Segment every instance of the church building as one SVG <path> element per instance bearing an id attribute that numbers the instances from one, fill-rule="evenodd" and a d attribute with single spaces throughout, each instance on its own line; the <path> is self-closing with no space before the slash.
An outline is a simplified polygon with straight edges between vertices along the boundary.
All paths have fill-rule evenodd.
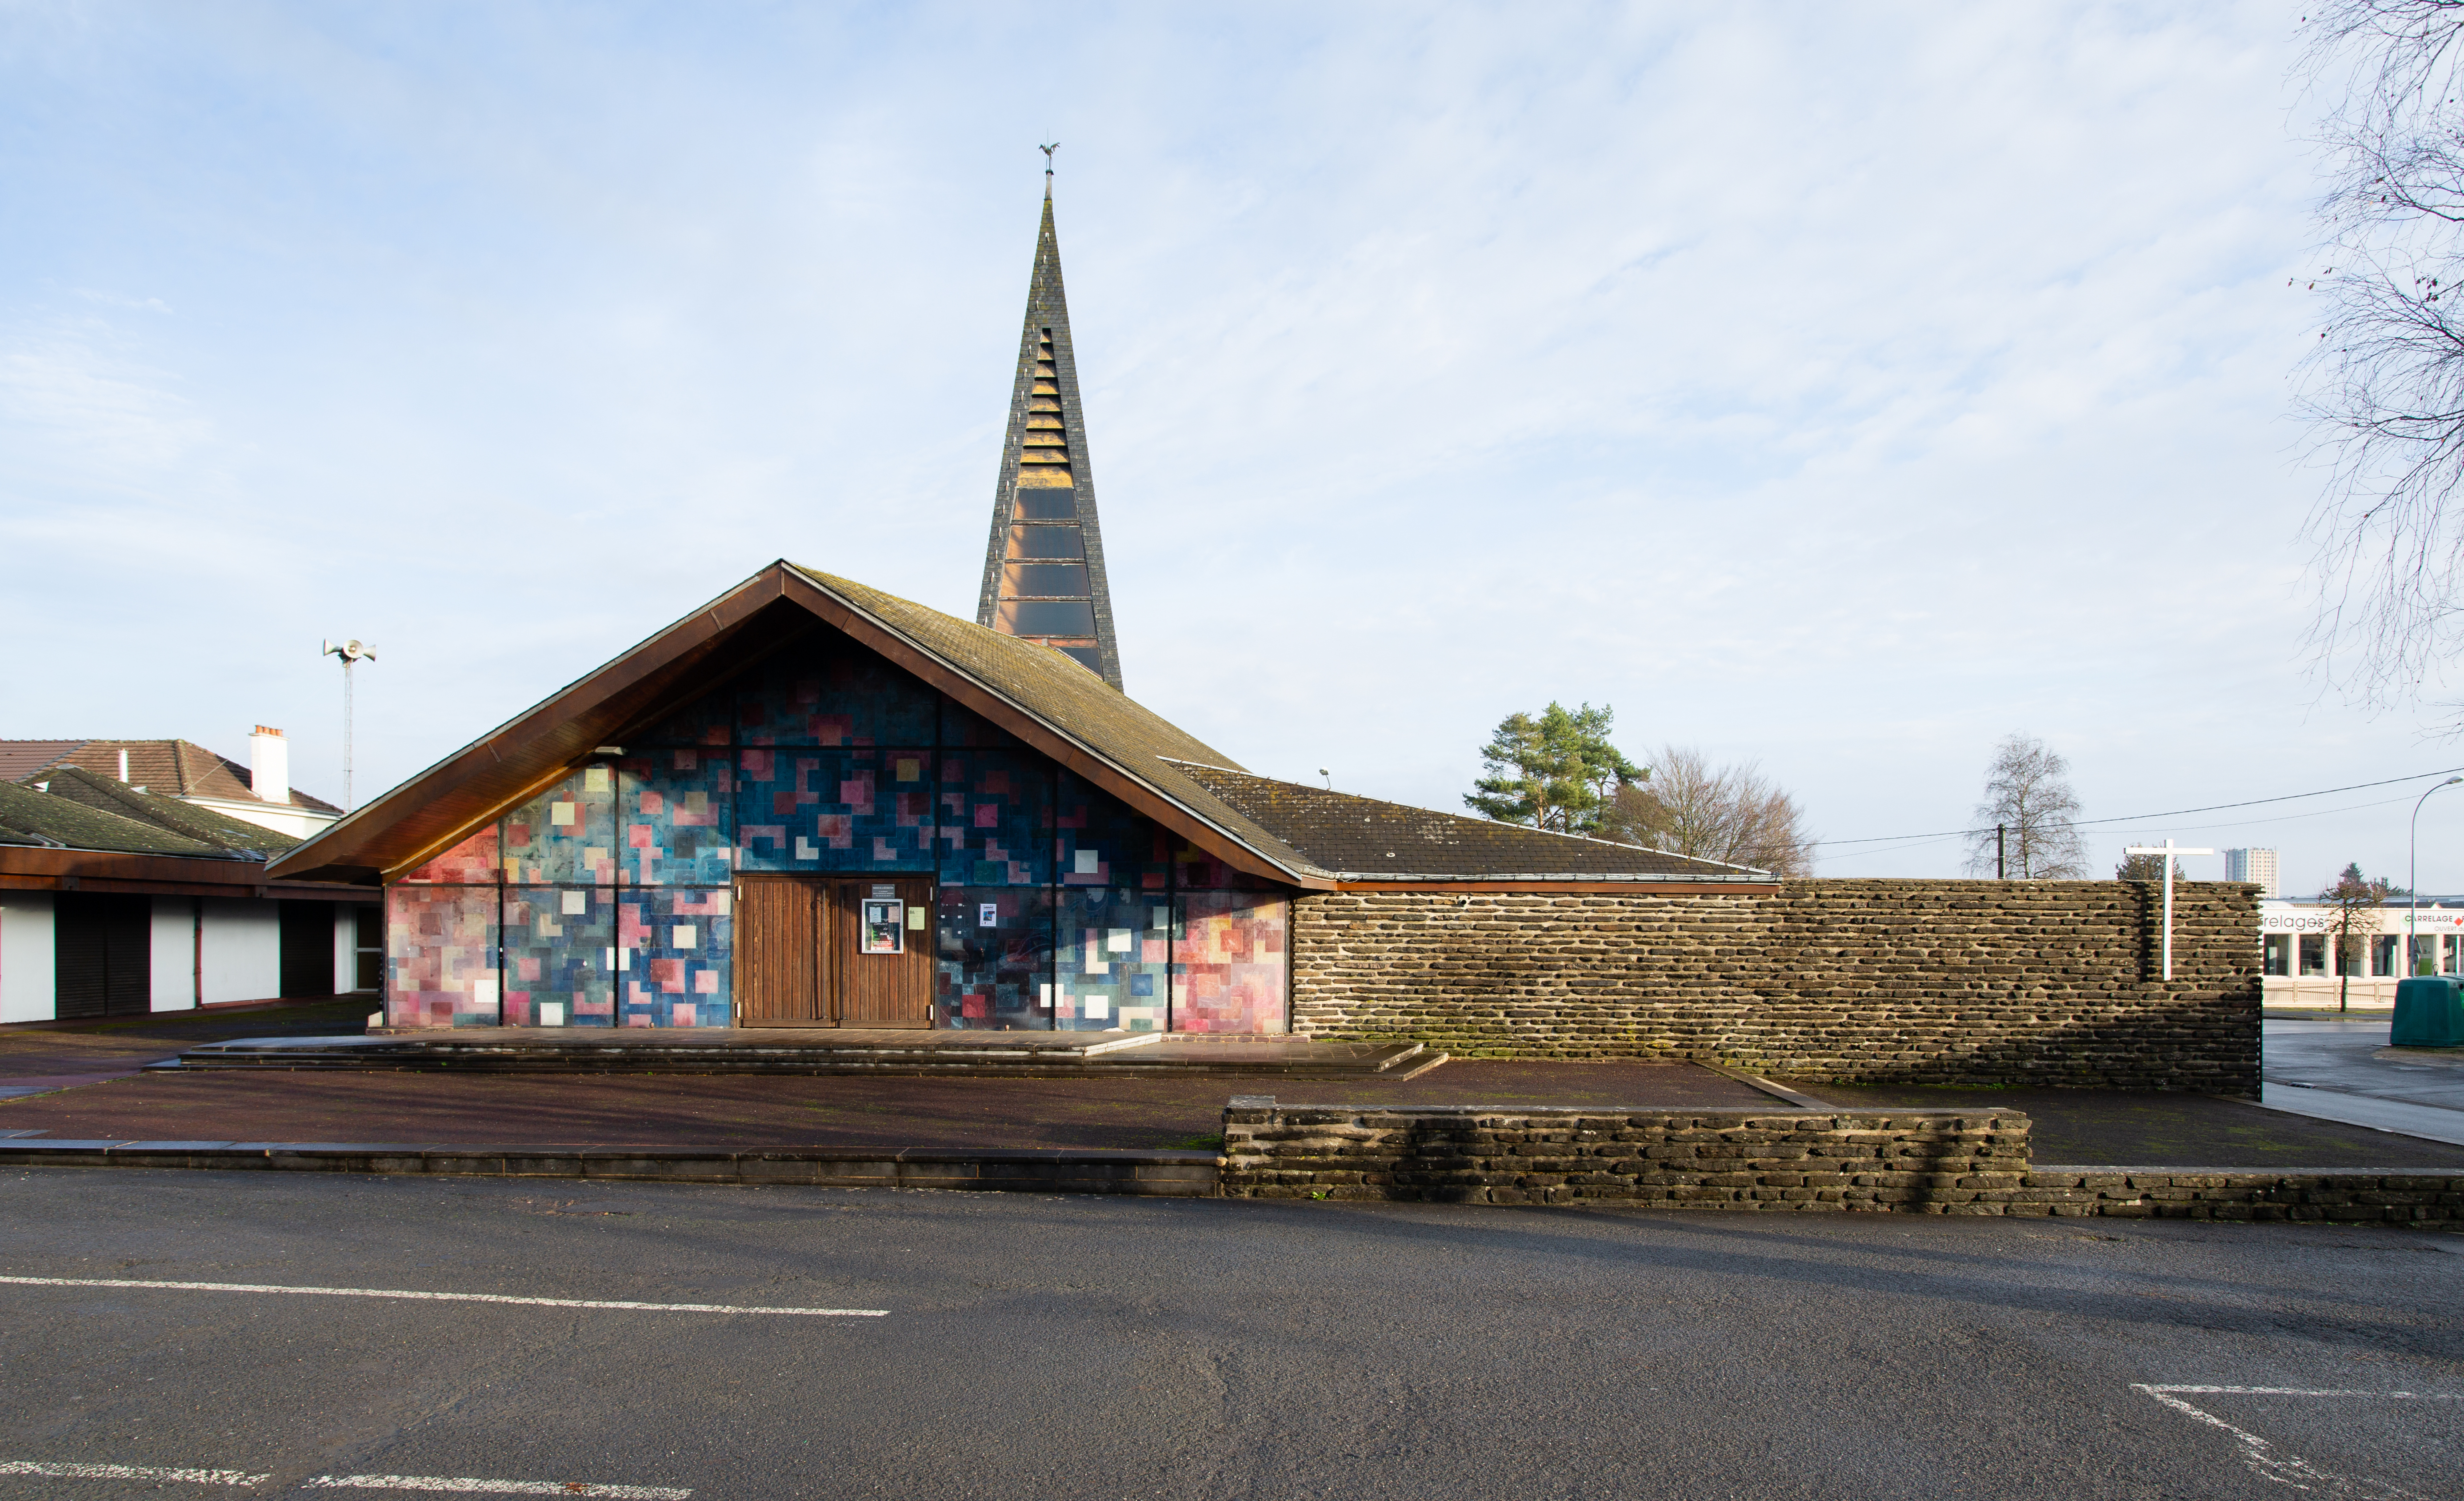
<path id="1" fill-rule="evenodd" d="M 1275 1033 L 1290 1028 L 1295 900 L 1335 891 L 1775 890 L 1763 872 L 1258 778 L 1125 693 L 1047 182 L 976 620 L 963 620 L 817 569 L 781 560 L 333 825 L 275 863 L 274 876 L 383 887 L 387 945 L 383 1019 L 386 1027 L 864 1027 Z"/>

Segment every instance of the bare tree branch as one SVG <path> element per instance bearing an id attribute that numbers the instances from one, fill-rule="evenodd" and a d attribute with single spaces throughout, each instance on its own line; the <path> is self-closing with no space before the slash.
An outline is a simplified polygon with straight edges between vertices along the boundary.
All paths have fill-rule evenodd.
<path id="1" fill-rule="evenodd" d="M 2081 807 L 2069 783 L 2067 760 L 2036 739 L 2016 733 L 2004 738 L 1989 766 L 1985 797 L 1974 813 L 1980 827 L 1968 835 L 1967 869 L 1972 874 L 1996 875 L 1998 862 L 2010 877 L 2025 880 L 2082 879 L 2087 875 L 2087 858 L 2075 825 Z"/>
<path id="2" fill-rule="evenodd" d="M 1714 768 L 1698 749 L 1670 746 L 1661 753 L 1648 782 L 1619 787 L 1603 831 L 1607 837 L 1683 855 L 1749 866 L 1790 877 L 1811 876 L 1814 837 L 1793 798 L 1764 776 L 1753 760 Z"/>

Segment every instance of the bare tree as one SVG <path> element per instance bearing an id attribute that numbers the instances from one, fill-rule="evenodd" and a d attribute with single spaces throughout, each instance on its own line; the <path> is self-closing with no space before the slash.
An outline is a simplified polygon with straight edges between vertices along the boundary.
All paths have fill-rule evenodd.
<path id="1" fill-rule="evenodd" d="M 2331 682 L 2361 702 L 2384 706 L 2421 694 L 2464 642 L 2464 520 L 2455 502 L 2464 484 L 2464 324 L 2454 301 L 2464 282 L 2464 4 L 2457 0 L 2323 0 L 2304 20 L 2312 82 L 2335 97 L 2321 143 L 2329 156 L 2329 187 L 2321 202 L 2323 271 L 2301 281 L 2323 297 L 2319 339 L 2306 360 L 2299 406 L 2329 481 L 2310 518 L 2321 592 L 2312 641 Z"/>
<path id="2" fill-rule="evenodd" d="M 2069 783 L 2067 761 L 2037 739 L 2014 732 L 1999 744 L 1988 770 L 1985 797 L 1973 815 L 1981 827 L 1969 832 L 1967 867 L 1971 874 L 2005 874 L 2025 880 L 2084 879 L 2088 860 L 2074 824 L 2081 808 Z"/>
<path id="3" fill-rule="evenodd" d="M 1619 786 L 1603 831 L 1607 837 L 1692 857 L 1749 866 L 1790 877 L 1811 876 L 1814 838 L 1793 797 L 1765 777 L 1753 760 L 1715 768 L 1699 749 L 1670 746 L 1661 752 L 1649 782 Z"/>

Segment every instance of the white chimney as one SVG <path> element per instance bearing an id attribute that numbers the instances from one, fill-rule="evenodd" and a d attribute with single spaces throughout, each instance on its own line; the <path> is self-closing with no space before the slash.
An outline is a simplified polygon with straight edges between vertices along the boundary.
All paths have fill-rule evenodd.
<path id="1" fill-rule="evenodd" d="M 288 804 L 290 800 L 287 744 L 280 729 L 258 725 L 251 736 L 251 786 L 254 795 L 264 801 Z"/>

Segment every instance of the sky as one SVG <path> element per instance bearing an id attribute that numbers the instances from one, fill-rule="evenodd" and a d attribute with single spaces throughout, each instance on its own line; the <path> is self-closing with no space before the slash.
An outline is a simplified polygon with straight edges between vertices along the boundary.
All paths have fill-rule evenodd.
<path id="1" fill-rule="evenodd" d="M 0 737 L 184 736 L 241 759 L 254 723 L 286 729 L 297 786 L 341 800 L 341 674 L 319 642 L 362 638 L 354 792 L 364 802 L 783 555 L 972 618 L 1050 141 L 1062 250 L 1128 691 L 1253 772 L 1456 810 L 1498 720 L 1554 701 L 1613 706 L 1620 747 L 1646 764 L 1669 744 L 1755 763 L 1806 808 L 1828 877 L 1953 875 L 1998 740 L 2037 735 L 2071 762 L 2100 874 L 2135 839 L 2280 849 L 2288 890 L 2314 890 L 2348 860 L 2405 882 L 2414 782 L 2211 814 L 2143 816 L 2464 768 L 2435 705 L 2365 712 L 2314 670 L 2304 519 L 2323 482 L 2290 414 L 2295 365 L 2315 335 L 2318 156 L 2291 6 L 1173 6 L 0 3 Z M 2464 787 L 2420 813 L 2419 886 L 2464 892 Z"/>

